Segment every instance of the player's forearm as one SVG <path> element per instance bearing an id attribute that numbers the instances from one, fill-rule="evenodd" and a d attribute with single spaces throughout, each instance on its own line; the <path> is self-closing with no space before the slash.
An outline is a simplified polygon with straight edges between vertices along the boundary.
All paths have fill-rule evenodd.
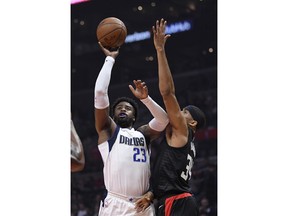
<path id="1" fill-rule="evenodd" d="M 76 160 L 80 162 L 84 160 L 84 153 L 83 148 L 81 142 L 81 141 L 76 142 L 72 140 L 71 141 L 71 157 Z"/>
<path id="2" fill-rule="evenodd" d="M 82 143 L 81 146 L 78 146 L 78 150 L 77 150 L 71 146 L 71 171 L 73 172 L 80 171 L 84 168 L 85 162 L 84 149 L 83 151 Z"/>
<path id="3" fill-rule="evenodd" d="M 101 69 L 98 76 L 95 84 L 94 93 L 94 104 L 95 108 L 99 109 L 103 109 L 109 106 L 108 89 L 111 77 L 111 73 L 115 60 L 115 59 L 110 56 L 107 56 L 105 60 L 104 64 Z"/>
<path id="4" fill-rule="evenodd" d="M 149 96 L 146 98 L 141 100 L 143 104 L 147 107 L 154 118 L 149 122 L 149 127 L 156 131 L 163 131 L 166 127 L 169 121 L 168 118 L 167 114 L 164 109 L 160 106 Z"/>
<path id="5" fill-rule="evenodd" d="M 80 162 L 78 163 L 84 163 L 85 161 L 84 155 L 84 151 L 82 143 L 77 133 L 73 123 L 71 119 L 71 157 L 78 161 Z"/>
<path id="6" fill-rule="evenodd" d="M 174 89 L 174 84 L 170 69 L 166 55 L 164 48 L 163 50 L 157 50 L 158 67 L 159 83 L 159 89 L 162 96 L 164 96 L 170 94 L 174 94 L 175 90 Z"/>

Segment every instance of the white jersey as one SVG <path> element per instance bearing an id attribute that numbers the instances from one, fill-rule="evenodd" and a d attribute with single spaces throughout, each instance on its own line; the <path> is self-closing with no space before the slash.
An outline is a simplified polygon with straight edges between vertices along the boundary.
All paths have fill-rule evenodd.
<path id="1" fill-rule="evenodd" d="M 110 139 L 98 145 L 99 150 L 101 154 L 103 160 L 104 166 L 103 170 L 105 187 L 111 193 L 126 197 L 137 198 L 141 196 L 147 192 L 149 188 L 150 168 L 149 161 L 150 163 L 150 154 L 147 147 L 146 141 L 142 133 L 133 129 L 121 128 L 117 126 L 115 132 Z"/>

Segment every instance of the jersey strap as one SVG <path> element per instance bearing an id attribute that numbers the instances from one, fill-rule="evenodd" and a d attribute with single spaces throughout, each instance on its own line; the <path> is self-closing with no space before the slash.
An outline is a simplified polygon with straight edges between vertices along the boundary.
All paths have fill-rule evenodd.
<path id="1" fill-rule="evenodd" d="M 110 152 L 114 144 L 120 129 L 120 128 L 121 127 L 117 126 L 114 133 L 110 139 L 108 140 L 109 148 L 109 152 Z"/>

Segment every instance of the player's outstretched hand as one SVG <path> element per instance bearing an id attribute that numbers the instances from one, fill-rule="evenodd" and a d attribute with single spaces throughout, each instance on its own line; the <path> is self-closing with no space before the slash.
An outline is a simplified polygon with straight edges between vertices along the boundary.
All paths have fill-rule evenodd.
<path id="1" fill-rule="evenodd" d="M 154 45 L 156 49 L 157 50 L 161 51 L 164 50 L 164 47 L 167 40 L 171 35 L 167 34 L 165 34 L 166 29 L 167 21 L 162 18 L 159 22 L 159 20 L 156 21 L 156 25 L 152 27 L 153 37 Z"/>
<path id="2" fill-rule="evenodd" d="M 120 47 L 119 47 L 115 50 L 110 50 L 104 47 L 101 43 L 102 42 L 98 42 L 99 45 L 102 50 L 106 56 L 110 56 L 114 58 L 115 60 L 116 58 L 119 54 L 119 51 Z"/>
<path id="3" fill-rule="evenodd" d="M 132 85 L 129 85 L 129 87 L 131 91 L 134 95 L 136 97 L 141 100 L 142 99 L 144 99 L 148 97 L 148 89 L 145 82 L 143 82 L 140 80 L 133 80 L 134 86 L 135 84 L 135 90 Z"/>

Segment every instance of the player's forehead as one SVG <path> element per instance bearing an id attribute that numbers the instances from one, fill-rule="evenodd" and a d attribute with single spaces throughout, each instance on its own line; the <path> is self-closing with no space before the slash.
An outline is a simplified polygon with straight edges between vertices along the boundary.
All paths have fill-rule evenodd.
<path id="1" fill-rule="evenodd" d="M 129 102 L 125 101 L 123 101 L 119 102 L 116 106 L 116 108 L 119 107 L 132 107 L 133 109 L 133 107 Z"/>

